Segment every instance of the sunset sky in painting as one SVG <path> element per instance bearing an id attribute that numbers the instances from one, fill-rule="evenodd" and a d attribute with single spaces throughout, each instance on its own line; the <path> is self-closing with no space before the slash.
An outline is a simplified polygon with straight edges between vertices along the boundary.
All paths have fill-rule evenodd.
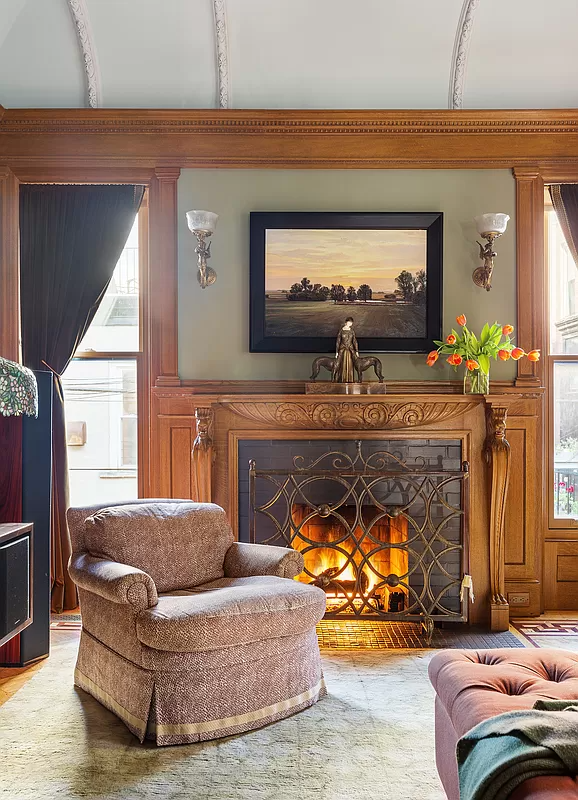
<path id="1" fill-rule="evenodd" d="M 363 283 L 369 284 L 374 291 L 392 292 L 398 287 L 394 280 L 404 268 L 413 273 L 426 267 L 426 230 L 335 230 L 267 229 L 266 234 L 266 291 L 289 289 L 291 285 L 306 277 L 313 283 L 319 283 L 329 287 L 333 284 L 352 285 L 356 287 Z"/>

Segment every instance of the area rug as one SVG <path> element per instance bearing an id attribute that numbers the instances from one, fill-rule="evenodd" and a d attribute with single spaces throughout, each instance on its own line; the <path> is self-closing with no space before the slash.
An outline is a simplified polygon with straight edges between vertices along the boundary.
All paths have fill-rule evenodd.
<path id="1" fill-rule="evenodd" d="M 578 619 L 530 619 L 520 619 L 511 621 L 511 626 L 536 647 L 545 648 L 556 648 L 570 650 L 578 653 Z"/>
<path id="2" fill-rule="evenodd" d="M 434 694 L 427 677 L 427 665 L 433 653 L 414 650 L 324 651 L 323 660 L 329 696 L 308 710 L 260 730 L 214 742 L 162 748 L 139 743 L 116 717 L 71 683 L 79 632 L 62 630 L 54 633 L 51 658 L 0 710 L 0 798 L 34 800 L 90 798 L 97 800 L 308 800 L 375 800 L 384 796 L 411 798 L 415 800 L 444 800 L 434 761 Z"/>

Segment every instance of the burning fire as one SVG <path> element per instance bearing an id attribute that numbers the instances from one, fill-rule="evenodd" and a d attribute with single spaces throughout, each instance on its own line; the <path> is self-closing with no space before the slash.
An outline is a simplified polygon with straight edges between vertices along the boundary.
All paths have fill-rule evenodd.
<path id="1" fill-rule="evenodd" d="M 326 549 L 321 547 L 304 553 L 305 566 L 309 573 L 317 578 L 325 573 L 333 572 L 331 588 L 327 592 L 336 595 L 346 596 L 352 598 L 357 592 L 348 590 L 342 591 L 337 584 L 355 584 L 359 570 L 353 567 L 357 563 L 354 555 L 353 561 L 349 560 L 339 551 Z M 364 569 L 360 577 L 359 584 L 363 589 L 364 594 L 370 594 L 378 580 L 372 571 Z M 299 579 L 309 583 L 312 579 L 304 571 Z"/>
<path id="2" fill-rule="evenodd" d="M 345 529 L 336 519 L 328 520 L 315 516 L 304 523 L 303 519 L 311 510 L 304 506 L 293 506 L 293 516 L 296 526 L 302 525 L 301 529 L 303 536 L 297 534 L 292 543 L 294 548 L 302 551 L 306 568 L 297 578 L 302 582 L 313 583 L 323 589 L 333 601 L 331 605 L 340 609 L 347 600 L 362 608 L 364 613 L 372 610 L 365 606 L 364 600 L 379 609 L 388 611 L 390 588 L 384 584 L 385 577 L 392 573 L 400 576 L 407 574 L 407 552 L 397 548 L 379 548 L 379 544 L 369 539 L 364 540 L 361 529 L 357 530 L 356 535 L 344 539 Z M 378 528 L 372 528 L 372 536 L 379 541 L 395 544 L 407 539 L 406 520 L 392 520 L 381 523 Z M 376 551 L 370 560 L 374 569 L 360 566 L 370 549 Z M 406 591 L 401 587 L 396 587 L 397 593 Z M 312 546 L 311 542 L 319 542 L 319 546 Z"/>

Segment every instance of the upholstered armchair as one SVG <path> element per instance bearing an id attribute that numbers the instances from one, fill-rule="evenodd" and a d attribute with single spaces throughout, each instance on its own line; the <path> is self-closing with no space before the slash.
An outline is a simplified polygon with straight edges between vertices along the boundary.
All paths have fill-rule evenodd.
<path id="1" fill-rule="evenodd" d="M 202 741 L 250 730 L 283 718 L 314 704 L 325 692 L 315 628 L 325 611 L 325 595 L 321 589 L 292 580 L 303 568 L 302 556 L 291 549 L 235 542 L 223 509 L 215 505 L 176 500 L 142 500 L 108 507 L 70 508 L 67 514 L 73 546 L 69 572 L 79 589 L 83 626 L 74 682 L 118 716 L 142 743 L 146 735 L 162 745 Z"/>

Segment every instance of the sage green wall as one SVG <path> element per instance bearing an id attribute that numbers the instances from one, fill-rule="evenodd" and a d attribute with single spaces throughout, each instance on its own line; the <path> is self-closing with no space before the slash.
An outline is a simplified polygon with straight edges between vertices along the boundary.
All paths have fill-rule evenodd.
<path id="1" fill-rule="evenodd" d="M 205 170 L 184 170 L 178 182 L 179 238 L 179 372 L 182 379 L 303 379 L 309 376 L 313 354 L 253 354 L 249 352 L 249 211 L 444 211 L 444 331 L 448 333 L 458 313 L 465 313 L 472 328 L 477 331 L 485 321 L 515 322 L 515 181 L 508 170 L 229 170 L 209 169 Z M 507 212 L 512 218 L 506 233 L 497 243 L 498 254 L 491 293 L 474 286 L 470 275 L 479 262 L 473 216 L 489 211 Z M 196 280 L 195 240 L 186 226 L 185 211 L 199 208 L 213 211 L 221 215 L 213 239 L 211 264 L 219 274 L 216 284 L 202 291 Z M 424 355 L 386 354 L 382 356 L 386 379 L 437 379 L 458 378 L 447 364 L 427 368 Z M 514 377 L 514 364 L 492 363 L 492 376 L 498 380 Z"/>

